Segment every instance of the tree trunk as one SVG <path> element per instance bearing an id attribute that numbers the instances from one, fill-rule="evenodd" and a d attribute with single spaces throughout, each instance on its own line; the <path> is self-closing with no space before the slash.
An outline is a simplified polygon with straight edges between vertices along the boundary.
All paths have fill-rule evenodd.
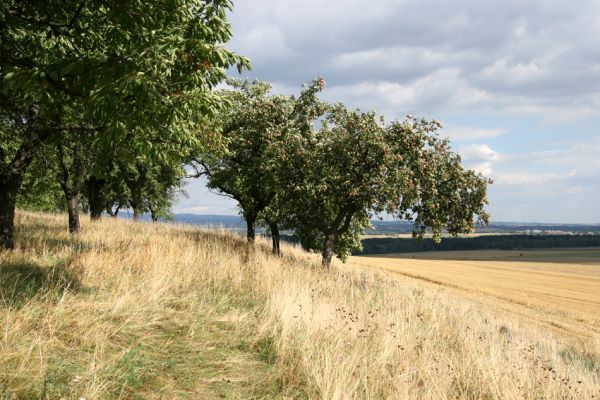
<path id="1" fill-rule="evenodd" d="M 255 241 L 255 225 L 256 217 L 252 216 L 246 216 L 248 215 L 245 216 L 247 227 L 247 242 L 252 245 Z"/>
<path id="2" fill-rule="evenodd" d="M 14 220 L 16 200 L 22 179 L 22 175 L 2 175 L 0 178 L 0 251 L 4 249 L 14 249 Z"/>
<path id="3" fill-rule="evenodd" d="M 5 163 L 4 156 L 4 150 L 0 145 L 0 249 L 14 249 L 14 219 L 17 195 L 22 183 L 25 172 L 31 163 L 39 145 L 42 142 L 48 137 L 51 131 L 40 132 L 37 120 L 39 109 L 38 105 L 32 105 L 29 109 L 26 117 L 27 125 L 24 131 L 24 141 L 21 145 L 10 163 Z"/>
<path id="4" fill-rule="evenodd" d="M 323 245 L 322 258 L 322 267 L 327 269 L 331 267 L 332 260 L 333 256 L 333 243 L 335 239 L 334 235 L 328 234 L 330 235 L 326 235 Z"/>
<path id="5" fill-rule="evenodd" d="M 153 223 L 157 222 L 159 217 L 158 214 L 157 210 L 156 210 L 152 207 L 150 207 L 151 219 Z"/>
<path id="6" fill-rule="evenodd" d="M 140 215 L 141 214 L 139 208 L 135 207 L 133 207 L 133 220 L 135 221 L 139 221 Z"/>
<path id="7" fill-rule="evenodd" d="M 80 232 L 79 209 L 79 204 L 78 199 L 76 194 L 71 193 L 67 194 L 66 193 L 67 199 L 68 215 L 68 219 L 69 233 L 73 234 Z"/>
<path id="8" fill-rule="evenodd" d="M 272 253 L 275 255 L 280 255 L 280 235 L 278 225 L 277 223 L 274 223 L 268 222 L 271 233 L 272 243 Z"/>
<path id="9" fill-rule="evenodd" d="M 103 189 L 105 184 L 105 180 L 96 178 L 92 176 L 88 179 L 87 184 L 88 197 L 89 201 L 90 213 L 90 218 L 92 221 L 96 221 L 100 219 L 102 215 L 103 210 L 105 207 L 105 201 L 103 193 Z"/>

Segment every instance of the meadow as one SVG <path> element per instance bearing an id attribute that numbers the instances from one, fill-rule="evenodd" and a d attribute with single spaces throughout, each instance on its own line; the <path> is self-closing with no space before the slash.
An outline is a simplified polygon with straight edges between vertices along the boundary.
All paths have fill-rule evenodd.
<path id="1" fill-rule="evenodd" d="M 248 246 L 243 237 L 227 232 L 180 225 L 137 223 L 106 218 L 93 224 L 85 220 L 78 235 L 67 234 L 65 216 L 18 212 L 15 250 L 0 253 L 0 398 L 84 399 L 145 398 L 211 399 L 215 398 L 402 399 L 600 399 L 599 336 L 571 340 L 541 324 L 534 324 L 514 313 L 445 286 L 356 264 L 335 262 L 331 271 L 322 270 L 318 256 L 284 244 L 281 258 L 270 254 L 268 241 L 259 237 L 254 247 Z"/>

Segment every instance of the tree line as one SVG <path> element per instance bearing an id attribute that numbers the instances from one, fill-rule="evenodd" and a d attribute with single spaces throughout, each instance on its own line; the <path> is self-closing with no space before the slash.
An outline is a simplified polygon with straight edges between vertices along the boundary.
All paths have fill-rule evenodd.
<path id="1" fill-rule="evenodd" d="M 353 250 L 353 254 L 360 255 L 416 252 L 435 251 L 470 250 L 512 250 L 556 248 L 600 247 L 600 235 L 535 235 L 512 234 L 508 235 L 489 235 L 466 238 L 456 237 L 445 238 L 442 242 L 437 243 L 432 239 L 415 240 L 406 238 L 366 238 L 362 240 L 362 249 Z"/>
<path id="2" fill-rule="evenodd" d="M 380 115 L 322 101 L 318 95 L 326 88 L 323 78 L 315 79 L 296 95 L 272 94 L 269 83 L 226 78 L 230 68 L 249 69 L 249 60 L 223 47 L 232 35 L 226 16 L 233 4 L 224 0 L 86 1 L 7 1 L 0 9 L 0 247 L 12 248 L 15 206 L 62 209 L 68 212 L 70 232 L 78 232 L 80 210 L 86 210 L 94 221 L 104 213 L 115 215 L 121 208 L 133 208 L 135 218 L 148 211 L 154 220 L 167 215 L 186 175 L 207 177 L 208 187 L 235 200 L 247 225 L 247 241 L 253 244 L 257 225 L 265 226 L 271 234 L 274 254 L 279 254 L 280 231 L 292 231 L 305 249 L 321 252 L 323 266 L 329 267 L 335 254 L 343 260 L 361 244 L 359 238 L 373 217 L 385 213 L 413 223 L 415 237 L 430 231 L 438 242 L 443 231 L 455 234 L 471 232 L 476 223 L 487 224 L 489 217 L 485 209 L 488 179 L 462 166 L 460 156 L 453 152 L 448 141 L 438 135 L 439 122 L 413 117 L 388 122 Z"/>
<path id="3" fill-rule="evenodd" d="M 7 0 L 0 7 L 0 247 L 13 248 L 14 212 L 19 191 L 24 195 L 23 203 L 53 202 L 51 196 L 39 196 L 22 190 L 24 181 L 40 194 L 47 193 L 44 186 L 63 192 L 71 232 L 78 232 L 79 202 L 85 196 L 92 218 L 98 218 L 104 209 L 116 213 L 122 206 L 131 206 L 136 214 L 149 210 L 156 216 L 164 213 L 183 174 L 182 168 L 191 150 L 211 146 L 211 141 L 203 137 L 199 128 L 205 118 L 224 103 L 212 89 L 224 79 L 229 67 L 249 68 L 249 61 L 224 47 L 232 34 L 226 16 L 232 6 L 229 1 L 169 0 L 135 1 L 103 0 L 33 0 L 29 1 Z"/>

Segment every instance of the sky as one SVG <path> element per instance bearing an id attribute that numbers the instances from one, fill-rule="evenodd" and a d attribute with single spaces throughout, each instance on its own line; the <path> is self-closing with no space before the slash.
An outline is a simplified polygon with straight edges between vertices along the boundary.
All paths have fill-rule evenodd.
<path id="1" fill-rule="evenodd" d="M 576 223 L 600 223 L 600 1 L 509 0 L 497 1 L 465 0 L 373 0 L 369 2 L 350 0 L 237 0 L 230 18 L 234 36 L 228 47 L 250 58 L 254 68 L 241 77 L 270 81 L 277 93 L 298 93 L 301 84 L 321 76 L 327 83 L 321 97 L 328 101 L 342 101 L 350 107 L 383 114 L 388 121 L 410 114 L 440 121 L 444 125 L 439 135 L 449 137 L 454 150 L 462 155 L 464 165 L 495 180 L 489 189 L 489 209 L 493 221 Z M 237 214 L 235 202 L 208 192 L 201 179 L 187 183 L 188 198 L 181 197 L 173 209 L 178 213 L 217 214 Z"/>

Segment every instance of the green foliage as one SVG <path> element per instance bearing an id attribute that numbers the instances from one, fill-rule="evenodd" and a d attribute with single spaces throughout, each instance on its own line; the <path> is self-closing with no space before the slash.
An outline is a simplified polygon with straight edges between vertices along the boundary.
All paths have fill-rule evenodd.
<path id="1" fill-rule="evenodd" d="M 254 346 L 258 354 L 258 359 L 262 362 L 273 365 L 277 360 L 277 354 L 275 345 L 273 337 L 269 336 L 265 336 L 260 339 Z"/>
<path id="2" fill-rule="evenodd" d="M 190 134 L 199 118 L 216 109 L 222 100 L 210 89 L 225 78 L 225 70 L 234 64 L 240 68 L 249 67 L 248 61 L 223 47 L 232 35 L 225 13 L 232 7 L 229 1 L 178 0 L 134 1 L 103 0 L 74 2 L 61 0 L 35 0 L 30 2 L 6 1 L 0 11 L 2 34 L 0 43 L 3 96 L 29 104 L 38 104 L 45 116 L 64 126 L 78 126 L 80 120 L 71 112 L 75 103 L 86 113 L 84 120 L 104 129 L 98 139 L 100 143 L 109 145 L 132 133 L 140 139 L 136 145 L 149 151 L 156 151 L 148 133 L 159 131 L 164 139 L 195 141 L 195 136 Z"/>
<path id="3" fill-rule="evenodd" d="M 263 82 L 243 82 L 230 80 L 231 89 L 222 91 L 221 95 L 228 100 L 228 106 L 215 117 L 212 127 L 220 132 L 223 140 L 221 150 L 199 154 L 196 161 L 201 174 L 208 176 L 208 187 L 234 199 L 238 202 L 242 214 L 249 223 L 249 229 L 253 229 L 255 221 L 270 207 L 274 210 L 274 202 L 282 188 L 277 171 L 280 167 L 281 151 L 284 136 L 290 122 L 290 116 L 294 110 L 294 99 L 288 96 L 270 94 L 270 85 Z"/>
<path id="4" fill-rule="evenodd" d="M 485 212 L 487 179 L 462 167 L 459 156 L 451 151 L 447 141 L 439 138 L 435 133 L 439 126 L 438 122 L 412 118 L 386 125 L 383 119 L 375 114 L 349 110 L 340 104 L 325 107 L 320 128 L 299 130 L 288 136 L 285 144 L 286 162 L 282 164 L 285 184 L 289 188 L 288 201 L 298 236 L 306 246 L 323 251 L 324 264 L 328 266 L 332 251 L 344 260 L 352 250 L 360 246 L 359 236 L 369 224 L 370 218 L 375 214 L 386 212 L 414 222 L 414 235 L 421 237 L 429 228 L 432 232 L 438 241 L 443 228 L 453 234 L 470 232 L 474 227 L 474 216 L 482 223 L 486 223 L 489 215 Z"/>
<path id="5" fill-rule="evenodd" d="M 94 186 L 100 193 L 96 194 L 101 197 L 98 209 L 99 212 L 105 210 L 114 216 L 122 208 L 132 207 L 136 218 L 145 213 L 150 212 L 153 220 L 164 219 L 171 219 L 170 208 L 178 193 L 183 193 L 183 180 L 185 172 L 179 159 L 166 159 L 162 161 L 150 157 L 144 154 L 138 154 L 133 160 L 119 159 L 115 162 L 111 161 L 103 172 L 96 170 L 97 175 L 88 179 L 88 186 Z M 88 187 L 88 196 L 92 204 L 92 188 Z"/>
<path id="6" fill-rule="evenodd" d="M 0 4 L 0 139 L 0 201 L 6 204 L 0 216 L 0 247 L 12 247 L 12 229 L 15 199 L 26 170 L 43 142 L 53 140 L 59 150 L 64 150 L 65 157 L 60 156 L 63 190 L 69 199 L 80 191 L 87 177 L 96 175 L 88 156 L 124 147 L 162 162 L 183 156 L 191 148 L 201 148 L 212 143 L 214 137 L 203 135 L 200 126 L 205 117 L 219 109 L 224 100 L 213 88 L 225 78 L 227 69 L 235 65 L 239 70 L 250 67 L 248 60 L 223 47 L 232 35 L 226 14 L 233 7 L 229 0 L 165 0 L 147 1 L 95 0 L 91 1 L 41 0 L 26 1 L 8 0 Z M 50 206 L 45 200 L 40 207 Z"/>
<path id="7" fill-rule="evenodd" d="M 35 211 L 58 212 L 65 211 L 66 207 L 64 198 L 64 194 L 54 172 L 56 164 L 56 159 L 51 146 L 45 145 L 40 148 L 38 156 L 33 161 L 25 174 L 17 199 L 17 207 L 24 209 Z"/>

